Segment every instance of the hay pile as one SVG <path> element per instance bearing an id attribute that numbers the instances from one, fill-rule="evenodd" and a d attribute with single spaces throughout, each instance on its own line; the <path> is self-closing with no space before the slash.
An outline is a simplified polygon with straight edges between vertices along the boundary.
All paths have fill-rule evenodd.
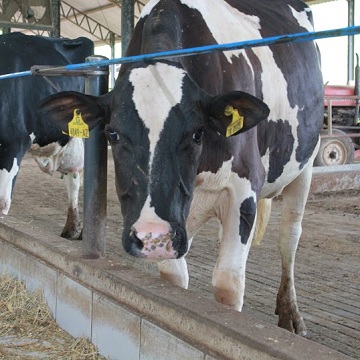
<path id="1" fill-rule="evenodd" d="M 32 293 L 27 292 L 24 284 L 12 277 L 5 275 L 0 276 L 0 359 L 13 360 L 51 359 L 52 360 L 62 359 L 71 360 L 95 360 L 106 359 L 99 355 L 95 347 L 84 338 L 75 339 L 59 328 L 53 319 L 45 302 L 41 291 L 32 292 Z"/>

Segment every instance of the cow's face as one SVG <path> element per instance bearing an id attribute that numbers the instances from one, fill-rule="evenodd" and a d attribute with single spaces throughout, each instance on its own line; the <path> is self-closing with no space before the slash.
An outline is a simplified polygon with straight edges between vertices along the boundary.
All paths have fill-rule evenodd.
<path id="1" fill-rule="evenodd" d="M 124 220 L 123 244 L 126 251 L 135 256 L 156 259 L 179 258 L 187 252 L 188 246 L 185 226 L 192 198 L 197 170 L 204 140 L 203 131 L 216 131 L 220 136 L 237 134 L 251 128 L 268 115 L 268 108 L 260 100 L 241 92 L 234 92 L 213 98 L 206 94 L 196 86 L 181 67 L 167 62 L 159 62 L 131 68 L 117 83 L 115 88 L 109 95 L 97 100 L 91 97 L 72 93 L 55 96 L 43 103 L 41 111 L 59 121 L 59 113 L 54 117 L 54 109 L 62 108 L 54 103 L 69 104 L 68 122 L 75 107 L 85 114 L 83 119 L 91 124 L 96 121 L 103 108 L 103 119 L 106 123 L 105 132 L 111 145 L 115 164 L 116 186 Z"/>
<path id="2" fill-rule="evenodd" d="M 185 230 L 185 223 L 188 213 L 194 186 L 197 167 L 202 147 L 202 136 L 206 122 L 201 103 L 203 99 L 201 93 L 186 75 L 184 69 L 164 63 L 157 63 L 149 66 L 133 68 L 119 85 L 118 92 L 113 104 L 109 123 L 106 127 L 107 136 L 112 146 L 116 172 L 116 184 L 124 218 L 123 245 L 130 254 L 138 256 L 162 258 L 176 258 L 185 254 L 187 250 L 187 242 Z"/>

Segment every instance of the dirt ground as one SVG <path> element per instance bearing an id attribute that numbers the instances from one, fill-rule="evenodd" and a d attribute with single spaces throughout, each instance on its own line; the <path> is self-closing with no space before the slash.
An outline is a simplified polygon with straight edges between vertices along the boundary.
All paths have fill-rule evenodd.
<path id="1" fill-rule="evenodd" d="M 360 190 L 317 195 L 311 194 L 303 223 L 303 234 L 298 248 L 295 273 L 298 303 L 308 328 L 308 338 L 341 352 L 353 358 L 360 359 L 360 283 L 359 279 L 360 267 Z M 60 234 L 66 217 L 67 200 L 65 185 L 58 174 L 51 177 L 41 173 L 32 159 L 26 158 L 22 165 L 15 189 L 10 215 L 31 226 L 44 229 L 54 234 Z M 244 312 L 273 324 L 277 324 L 277 317 L 274 313 L 277 288 L 279 283 L 281 266 L 277 249 L 278 220 L 281 201 L 276 199 L 273 206 L 273 213 L 262 245 L 252 249 L 248 261 Z M 218 228 L 215 221 L 211 221 L 201 231 L 195 240 L 187 258 L 190 272 L 190 290 L 211 298 L 211 276 L 216 257 Z M 107 223 L 107 254 L 117 257 L 144 271 L 157 275 L 156 268 L 151 264 L 134 259 L 124 254 L 121 245 L 121 220 L 119 203 L 115 191 L 113 165 L 109 160 Z"/>

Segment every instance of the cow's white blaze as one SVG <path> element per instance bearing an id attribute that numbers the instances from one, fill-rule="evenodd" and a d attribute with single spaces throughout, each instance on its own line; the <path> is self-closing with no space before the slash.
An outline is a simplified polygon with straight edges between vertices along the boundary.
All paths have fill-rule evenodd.
<path id="1" fill-rule="evenodd" d="M 172 246 L 172 240 L 171 227 L 169 223 L 158 216 L 155 211 L 154 207 L 151 206 L 151 198 L 148 196 L 142 209 L 139 218 L 132 227 L 132 231 L 134 231 L 137 238 L 142 241 L 143 245 L 142 253 L 148 258 L 152 258 L 156 259 L 163 258 L 175 258 L 176 256 L 175 252 Z"/>
<path id="2" fill-rule="evenodd" d="M 140 117 L 144 124 L 149 130 L 150 152 L 150 169 L 155 149 L 165 122 L 172 108 L 180 102 L 182 97 L 182 91 L 183 79 L 185 75 L 185 71 L 181 69 L 162 63 L 158 63 L 144 68 L 139 68 L 131 71 L 129 79 L 134 88 L 133 95 L 133 101 Z"/>
<path id="3" fill-rule="evenodd" d="M 133 226 L 133 230 L 137 232 L 137 237 L 140 239 L 149 236 L 156 238 L 161 235 L 167 235 L 171 228 L 170 224 L 162 219 L 155 213 L 155 209 L 151 205 L 151 199 L 149 194 L 146 200 L 144 205 L 140 213 L 139 219 L 135 222 Z"/>
<path id="4" fill-rule="evenodd" d="M 0 210 L 1 214 L 6 215 L 7 215 L 10 208 L 12 187 L 14 179 L 18 173 L 19 169 L 18 163 L 16 158 L 14 158 L 13 163 L 13 165 L 10 171 L 10 172 L 5 169 L 0 169 Z"/>

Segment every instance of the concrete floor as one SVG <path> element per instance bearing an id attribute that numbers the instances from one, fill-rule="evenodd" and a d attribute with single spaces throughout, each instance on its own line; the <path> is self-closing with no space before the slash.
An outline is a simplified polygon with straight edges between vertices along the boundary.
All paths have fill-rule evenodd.
<path id="1" fill-rule="evenodd" d="M 303 225 L 303 234 L 298 250 L 296 262 L 296 283 L 299 307 L 308 327 L 308 338 L 356 359 L 360 359 L 360 248 L 359 244 L 360 212 L 360 190 L 325 196 L 310 196 Z M 31 158 L 25 158 L 17 182 L 10 214 L 33 227 L 38 227 L 55 234 L 60 234 L 66 215 L 66 195 L 65 186 L 58 174 L 52 178 L 41 173 Z M 277 249 L 277 227 L 281 201 L 275 201 L 269 225 L 262 246 L 252 249 L 248 261 L 246 290 L 244 312 L 272 324 L 277 324 L 277 317 L 274 313 L 277 288 L 279 283 L 281 266 Z M 216 221 L 210 221 L 200 232 L 194 241 L 188 257 L 190 276 L 190 290 L 207 297 L 211 297 L 211 277 L 217 249 L 217 231 Z M 131 258 L 124 253 L 121 244 L 121 220 L 119 203 L 115 192 L 114 177 L 111 161 L 109 165 L 107 238 L 106 243 L 108 257 L 120 257 L 131 265 L 151 274 L 157 274 L 156 266 Z"/>

